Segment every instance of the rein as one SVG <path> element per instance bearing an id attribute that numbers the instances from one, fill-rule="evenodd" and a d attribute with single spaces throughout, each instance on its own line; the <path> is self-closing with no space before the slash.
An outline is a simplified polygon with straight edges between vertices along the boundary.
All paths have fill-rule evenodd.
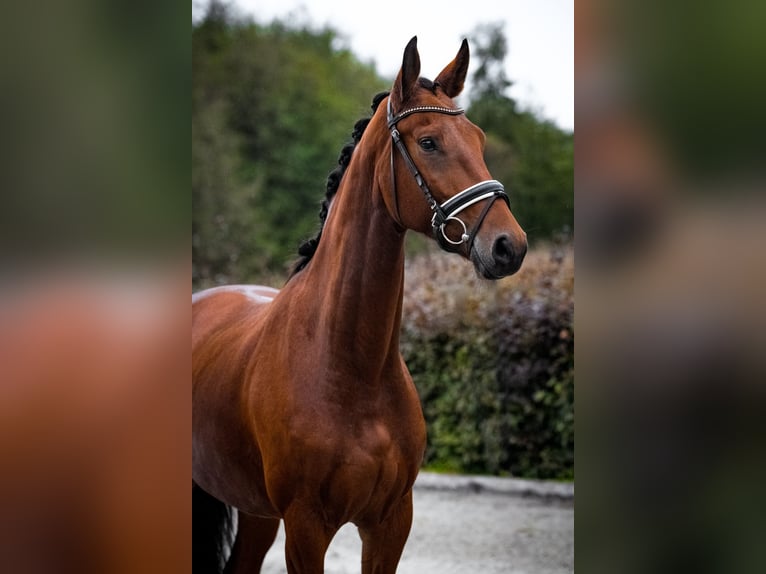
<path id="1" fill-rule="evenodd" d="M 387 103 L 387 122 L 394 145 L 399 151 L 433 213 L 431 223 L 434 236 L 441 247 L 448 251 L 455 251 L 457 247 L 466 242 L 468 251 L 470 255 L 474 239 L 490 208 L 498 198 L 502 198 L 510 208 L 510 200 L 501 183 L 496 180 L 487 180 L 479 182 L 461 191 L 440 205 L 434 197 L 406 148 L 397 127 L 398 122 L 412 114 L 429 112 L 450 115 L 460 115 L 465 113 L 464 108 L 449 108 L 437 106 L 418 106 L 407 109 L 394 116 L 390 96 Z M 457 215 L 468 207 L 486 199 L 490 200 L 485 206 L 473 230 L 469 233 L 466 225 Z M 452 220 L 461 226 L 462 232 L 459 240 L 454 240 L 447 235 L 445 227 Z M 400 220 L 398 205 L 394 167 L 394 154 L 392 145 L 391 162 L 393 194 L 396 216 Z"/>

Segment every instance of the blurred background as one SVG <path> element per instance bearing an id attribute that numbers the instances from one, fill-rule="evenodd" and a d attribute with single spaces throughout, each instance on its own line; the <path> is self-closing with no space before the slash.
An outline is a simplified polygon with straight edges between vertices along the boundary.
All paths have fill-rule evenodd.
<path id="1" fill-rule="evenodd" d="M 191 407 L 189 345 L 189 168 L 190 58 L 187 4 L 179 14 L 167 3 L 35 0 L 4 3 L 0 29 L 0 433 L 0 571 L 18 573 L 131 573 L 189 572 L 191 565 L 191 513 L 189 492 Z"/>
<path id="2" fill-rule="evenodd" d="M 766 7 L 759 2 L 650 2 L 585 0 L 576 3 L 575 26 L 577 285 L 578 376 L 576 569 L 586 572 L 758 572 L 764 565 L 764 428 L 766 293 L 765 156 L 763 100 L 766 95 L 766 37 L 762 33 Z"/>

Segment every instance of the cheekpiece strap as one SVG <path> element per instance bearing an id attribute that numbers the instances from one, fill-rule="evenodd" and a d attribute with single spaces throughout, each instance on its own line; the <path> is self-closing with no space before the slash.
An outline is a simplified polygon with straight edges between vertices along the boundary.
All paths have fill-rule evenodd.
<path id="1" fill-rule="evenodd" d="M 450 115 L 459 115 L 465 113 L 464 108 L 449 108 L 438 106 L 416 106 L 405 110 L 396 115 L 392 111 L 391 99 L 390 95 L 387 102 L 387 123 L 392 136 L 393 142 L 398 149 L 404 160 L 408 168 L 425 197 L 436 219 L 441 224 L 446 220 L 446 216 L 432 194 L 429 188 L 407 150 L 396 126 L 398 122 L 412 114 L 432 112 Z M 393 178 L 393 156 L 392 158 L 392 180 Z"/>

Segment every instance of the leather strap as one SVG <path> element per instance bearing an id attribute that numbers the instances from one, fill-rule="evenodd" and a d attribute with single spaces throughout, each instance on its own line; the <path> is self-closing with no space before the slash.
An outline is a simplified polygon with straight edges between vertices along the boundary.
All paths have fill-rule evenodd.
<path id="1" fill-rule="evenodd" d="M 394 115 L 392 109 L 390 95 L 387 104 L 387 123 L 392 136 L 391 164 L 392 189 L 396 223 L 400 228 L 405 229 L 399 213 L 394 164 L 394 146 L 398 149 L 408 168 L 422 192 L 433 214 L 431 223 L 434 235 L 441 247 L 446 250 L 453 251 L 464 242 L 468 243 L 467 248 L 470 255 L 475 237 L 489 210 L 496 200 L 501 196 L 510 208 L 510 200 L 501 183 L 495 180 L 486 180 L 473 185 L 460 192 L 440 205 L 434 197 L 407 150 L 396 126 L 400 120 L 415 113 L 432 112 L 453 115 L 464 114 L 463 108 L 449 108 L 437 106 L 416 106 Z M 482 200 L 489 200 L 485 206 L 473 229 L 468 233 L 464 222 L 456 217 L 459 212 Z M 457 221 L 464 228 L 460 241 L 454 241 L 448 238 L 444 229 L 449 220 Z"/>

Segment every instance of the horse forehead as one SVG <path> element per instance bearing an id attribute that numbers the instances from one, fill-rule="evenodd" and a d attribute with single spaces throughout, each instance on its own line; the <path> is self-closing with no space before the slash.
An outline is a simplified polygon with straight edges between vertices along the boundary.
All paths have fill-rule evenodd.
<path id="1" fill-rule="evenodd" d="M 414 113 L 402 121 L 410 120 L 410 130 L 429 128 L 438 128 L 440 132 L 449 133 L 453 133 L 462 139 L 475 136 L 479 142 L 483 134 L 482 130 L 468 119 L 465 114 L 453 115 L 434 112 Z M 418 103 L 417 106 L 425 106 L 454 107 L 438 100 L 422 103 Z"/>

